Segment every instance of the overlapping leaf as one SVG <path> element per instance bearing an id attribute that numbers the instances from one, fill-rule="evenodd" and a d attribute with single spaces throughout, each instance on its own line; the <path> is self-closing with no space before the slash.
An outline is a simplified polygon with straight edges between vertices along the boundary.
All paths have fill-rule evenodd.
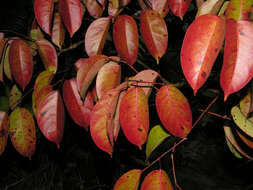
<path id="1" fill-rule="evenodd" d="M 240 159 L 242 159 L 243 158 L 241 154 L 235 149 L 237 148 L 234 148 L 234 147 L 230 141 L 229 141 L 227 137 L 225 137 L 227 145 L 229 148 L 229 149 L 234 156 Z"/>
<path id="2" fill-rule="evenodd" d="M 63 89 L 63 96 L 64 102 L 71 117 L 78 125 L 82 127 L 87 131 L 88 131 L 88 127 L 90 123 L 90 119 L 91 113 L 92 110 L 94 105 L 91 93 L 87 93 L 87 95 L 85 98 L 84 102 L 82 101 L 78 91 L 77 86 L 76 79 L 72 78 L 74 79 L 67 80 L 64 82 Z"/>
<path id="3" fill-rule="evenodd" d="M 139 183 L 142 171 L 138 169 L 134 169 L 125 173 L 118 179 L 113 188 L 113 190 L 137 190 Z"/>
<path id="4" fill-rule="evenodd" d="M 119 96 L 122 89 L 126 88 L 127 84 L 128 83 L 123 83 L 123 84 L 118 87 L 119 88 L 112 89 L 105 93 L 97 103 L 94 108 L 91 115 L 90 128 L 90 130 L 91 136 L 95 144 L 102 150 L 106 152 L 111 156 L 112 156 L 113 149 L 115 137 L 115 131 L 118 127 L 119 123 L 114 123 L 114 118 L 117 105 Z"/>
<path id="5" fill-rule="evenodd" d="M 45 69 L 54 73 L 56 73 L 57 69 L 58 61 L 58 59 L 56 51 L 54 47 L 49 41 L 45 40 L 38 40 L 37 39 L 36 44 L 38 48 L 39 53 L 45 68 L 47 68 Z"/>
<path id="6" fill-rule="evenodd" d="M 110 17 L 105 17 L 97 19 L 96 20 L 92 22 L 90 26 L 88 28 L 85 37 L 85 49 L 88 56 L 93 56 L 101 53 L 103 49 L 107 34 L 109 29 L 110 23 Z"/>
<path id="7" fill-rule="evenodd" d="M 109 62 L 103 66 L 102 67 L 99 71 L 97 75 L 96 82 L 96 90 L 98 98 L 99 99 L 108 91 L 111 89 L 115 88 L 120 84 L 121 78 L 121 66 L 116 63 L 112 61 Z"/>
<path id="8" fill-rule="evenodd" d="M 237 22 L 231 19 L 229 19 L 226 24 L 226 28 L 225 45 L 223 63 L 221 72 L 220 77 L 220 84 L 223 90 L 225 95 L 224 100 L 226 100 L 229 95 L 240 90 L 252 79 L 253 73 L 253 61 L 252 57 L 253 51 L 253 24 L 248 21 L 241 21 L 243 20 Z"/>
<path id="9" fill-rule="evenodd" d="M 182 21 L 183 17 L 188 9 L 189 6 L 191 2 L 191 0 L 169 0 L 169 6 L 171 10 L 174 15 L 180 17 Z"/>
<path id="10" fill-rule="evenodd" d="M 253 5 L 253 1 L 251 0 L 230 0 L 228 6 L 226 10 L 226 18 L 229 19 L 234 19 L 235 21 L 244 20 L 249 20 L 249 15 L 251 11 L 251 6 Z"/>
<path id="11" fill-rule="evenodd" d="M 57 146 L 59 149 L 61 140 L 62 140 L 64 127 L 64 108 L 63 104 L 62 99 L 59 92 L 57 91 L 51 91 L 46 97 L 42 99 L 38 108 L 37 118 L 37 122 L 40 129 L 44 136 L 50 141 L 56 143 Z"/>
<path id="12" fill-rule="evenodd" d="M 9 56 L 9 60 L 11 71 L 16 82 L 22 87 L 23 91 L 24 91 L 25 88 L 30 81 L 33 73 L 33 59 L 32 55 L 31 50 L 27 44 L 23 40 L 19 39 L 15 39 L 10 45 Z"/>
<path id="13" fill-rule="evenodd" d="M 225 24 L 224 20 L 215 15 L 207 14 L 199 17 L 191 24 L 187 30 L 183 43 L 181 51 L 181 65 L 184 75 L 188 82 L 191 86 L 195 95 L 199 88 L 204 84 L 208 77 L 210 73 L 214 63 L 223 44 L 225 33 Z"/>
<path id="14" fill-rule="evenodd" d="M 163 190 L 173 190 L 173 187 L 171 182 L 167 174 L 164 170 L 160 169 L 158 170 L 154 170 L 149 173 L 144 179 L 144 180 L 141 185 L 141 189 L 139 190 L 152 190 L 156 189 Z"/>
<path id="15" fill-rule="evenodd" d="M 116 49 L 121 58 L 127 62 L 127 64 L 132 65 L 134 64 L 137 58 L 138 50 L 138 32 L 137 25 L 135 21 L 131 16 L 126 15 L 122 15 L 118 17 L 117 17 L 116 21 L 113 26 L 113 38 L 115 46 Z"/>
<path id="16" fill-rule="evenodd" d="M 9 99 L 9 108 L 10 106 L 11 110 L 14 110 L 19 103 L 21 102 L 22 98 L 22 93 L 18 88 L 16 85 L 14 85 L 11 90 L 10 92 Z"/>
<path id="17" fill-rule="evenodd" d="M 3 64 L 4 73 L 7 78 L 12 81 L 12 75 L 10 67 L 9 58 L 9 53 L 10 47 L 9 45 L 6 49 L 6 51 L 4 57 L 3 63 L 4 65 Z"/>
<path id="18" fill-rule="evenodd" d="M 152 9 L 158 12 L 159 12 L 159 14 L 163 17 L 164 17 L 168 14 L 169 10 L 169 0 L 152 0 Z"/>
<path id="19" fill-rule="evenodd" d="M 128 90 L 123 97 L 120 104 L 120 123 L 125 136 L 131 143 L 137 146 L 141 149 L 141 146 L 146 142 L 149 129 L 149 116 L 148 99 L 141 87 L 139 88 L 135 87 Z"/>
<path id="20" fill-rule="evenodd" d="M 64 42 L 65 38 L 65 31 L 62 21 L 60 14 L 57 12 L 55 12 L 54 15 L 54 20 L 52 30 L 52 34 L 51 38 L 53 43 L 61 49 L 62 46 Z"/>
<path id="21" fill-rule="evenodd" d="M 217 15 L 217 14 L 222 6 L 224 2 L 224 0 L 208 0 L 206 1 L 200 6 L 196 15 L 196 17 L 206 14 L 212 14 Z"/>
<path id="22" fill-rule="evenodd" d="M 4 82 L 3 81 L 3 68 L 4 66 L 3 61 L 2 61 L 5 56 L 6 52 L 6 45 L 7 47 L 6 41 L 7 43 L 6 39 L 0 39 L 0 81 Z"/>
<path id="23" fill-rule="evenodd" d="M 34 11 L 36 19 L 38 23 L 44 32 L 45 32 L 49 35 L 51 35 L 51 28 L 52 18 L 54 6 L 54 0 L 34 0 Z"/>
<path id="24" fill-rule="evenodd" d="M 156 109 L 159 117 L 164 127 L 174 136 L 183 138 L 186 137 L 191 130 L 192 128 L 192 115 L 190 106 L 185 96 L 175 87 L 171 85 L 166 85 L 159 89 L 159 90 L 156 96 Z"/>
<path id="25" fill-rule="evenodd" d="M 142 9 L 142 10 L 151 9 L 152 7 L 152 0 L 138 0 L 139 4 Z"/>
<path id="26" fill-rule="evenodd" d="M 148 159 L 151 154 L 155 149 L 157 147 L 168 137 L 170 136 L 162 127 L 161 125 L 157 125 L 155 126 L 151 129 L 149 133 L 147 142 L 146 147 L 146 158 Z"/>
<path id="27" fill-rule="evenodd" d="M 16 108 L 10 115 L 10 123 L 9 134 L 13 145 L 18 152 L 22 155 L 31 159 L 31 156 L 34 154 L 36 146 L 36 135 L 35 124 L 32 115 L 29 111 L 24 108 Z"/>
<path id="28" fill-rule="evenodd" d="M 77 73 L 77 84 L 78 90 L 82 98 L 84 98 L 87 92 L 88 88 L 92 82 L 98 72 L 103 65 L 108 62 L 108 57 L 103 55 L 96 55 L 94 56 L 89 58 L 88 62 L 90 63 L 88 64 L 83 64 Z"/>
<path id="29" fill-rule="evenodd" d="M 90 0 L 83 0 L 85 3 L 85 5 L 90 15 L 91 16 L 95 18 L 99 18 L 102 14 L 105 7 L 105 0 L 104 2 L 99 2 L 101 3 L 103 4 L 99 4 L 99 3 L 98 1 Z"/>
<path id="30" fill-rule="evenodd" d="M 8 114 L 6 112 L 0 111 L 0 155 L 2 155 L 4 151 L 7 144 L 9 129 L 9 123 Z"/>
<path id="31" fill-rule="evenodd" d="M 70 35 L 71 38 L 80 27 L 82 22 L 82 16 L 83 16 L 81 4 L 80 0 L 59 0 L 59 10 L 64 24 L 68 31 Z"/>
<path id="32" fill-rule="evenodd" d="M 167 48 L 168 42 L 168 33 L 166 24 L 162 17 L 160 16 L 158 12 L 151 10 L 146 10 L 142 12 L 140 16 L 140 31 L 146 46 L 149 51 L 154 58 L 156 59 L 157 63 L 159 63 L 159 59 L 164 55 Z"/>

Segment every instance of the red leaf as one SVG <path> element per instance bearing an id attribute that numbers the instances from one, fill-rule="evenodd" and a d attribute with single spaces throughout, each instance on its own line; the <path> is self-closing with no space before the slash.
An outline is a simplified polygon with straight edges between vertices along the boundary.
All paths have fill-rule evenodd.
<path id="1" fill-rule="evenodd" d="M 82 101 L 78 91 L 77 86 L 76 80 L 74 77 L 73 79 L 67 80 L 64 82 L 63 89 L 63 96 L 64 102 L 71 117 L 78 125 L 82 127 L 87 131 L 88 131 L 88 127 L 90 123 L 90 118 L 91 112 L 94 106 L 93 100 L 90 92 L 88 92 L 84 102 Z"/>
<path id="2" fill-rule="evenodd" d="M 173 190 L 173 187 L 171 182 L 167 174 L 164 170 L 158 169 L 160 170 L 154 170 L 149 173 L 144 179 L 141 186 L 141 190 L 153 190 L 157 189 L 162 190 Z"/>
<path id="3" fill-rule="evenodd" d="M 152 0 L 138 0 L 139 4 L 142 9 L 142 10 L 151 9 L 152 7 Z"/>
<path id="4" fill-rule="evenodd" d="M 101 53 L 103 49 L 107 35 L 109 29 L 110 23 L 110 17 L 105 17 L 97 19 L 96 20 L 92 22 L 90 26 L 88 28 L 85 37 L 85 49 L 88 56 L 93 56 Z"/>
<path id="5" fill-rule="evenodd" d="M 10 46 L 9 55 L 9 59 L 11 71 L 15 80 L 22 88 L 24 90 L 27 85 L 30 81 L 33 73 L 33 59 L 32 55 L 31 50 L 27 44 L 22 40 L 18 39 L 14 39 Z"/>
<path id="6" fill-rule="evenodd" d="M 225 33 L 225 23 L 223 19 L 215 15 L 207 14 L 199 17 L 191 24 L 187 30 L 183 43 L 181 51 L 181 65 L 184 75 L 194 91 L 194 96 L 200 87 L 204 84 L 207 79 L 209 75 L 221 48 L 223 44 Z"/>
<path id="7" fill-rule="evenodd" d="M 171 10 L 174 15 L 180 17 L 181 19 L 182 20 L 191 2 L 191 0 L 169 0 L 169 6 Z"/>
<path id="8" fill-rule="evenodd" d="M 121 58 L 127 62 L 127 64 L 132 65 L 134 64 L 137 58 L 138 50 L 138 32 L 137 25 L 134 19 L 131 17 L 127 15 L 122 15 L 118 17 L 117 17 L 116 21 L 113 26 L 113 40 L 117 51 Z"/>
<path id="9" fill-rule="evenodd" d="M 118 98 L 120 94 L 121 90 L 127 87 L 127 83 L 123 83 L 122 85 L 117 88 L 113 89 L 112 89 L 106 93 L 102 97 L 97 103 L 93 109 L 92 111 L 90 125 L 90 132 L 93 140 L 96 145 L 102 150 L 106 152 L 112 157 L 112 153 L 114 144 L 114 117 L 118 101 Z"/>
<path id="10" fill-rule="evenodd" d="M 123 174 L 116 182 L 113 188 L 113 190 L 137 190 L 139 183 L 142 171 L 138 169 L 133 169 Z"/>
<path id="11" fill-rule="evenodd" d="M 160 16 L 158 12 L 151 10 L 144 10 L 146 11 L 142 11 L 140 18 L 140 31 L 146 46 L 149 51 L 154 58 L 156 59 L 157 63 L 159 63 L 159 59 L 165 54 L 167 48 L 168 40 L 168 33 L 166 24 L 162 17 Z"/>
<path id="12" fill-rule="evenodd" d="M 2 32 L 0 32 L 0 40 L 4 39 L 4 33 Z"/>
<path id="13" fill-rule="evenodd" d="M 99 55 L 95 55 L 97 56 L 90 57 L 88 61 L 90 62 L 89 64 L 85 64 L 78 70 L 77 75 L 77 84 L 78 90 L 82 98 L 84 98 L 89 87 L 95 77 L 97 73 L 104 64 L 108 61 L 108 57 L 107 56 Z"/>
<path id="14" fill-rule="evenodd" d="M 237 22 L 231 19 L 228 19 L 226 25 L 226 30 L 225 43 L 224 56 L 222 68 L 220 78 L 220 83 L 223 90 L 225 94 L 224 100 L 226 100 L 229 95 L 240 90 L 242 88 L 252 79 L 253 73 L 253 61 L 252 57 L 253 53 L 253 24 L 248 21 L 241 21 L 243 20 Z"/>
<path id="15" fill-rule="evenodd" d="M 192 115 L 190 106 L 187 100 L 183 94 L 175 87 L 171 85 L 167 85 L 160 88 L 156 96 L 156 109 L 159 117 L 162 123 L 165 128 L 169 132 L 174 136 L 183 138 L 186 137 L 191 130 L 192 128 Z"/>
<path id="16" fill-rule="evenodd" d="M 110 61 L 102 67 L 99 71 L 97 75 L 96 82 L 96 90 L 98 98 L 99 99 L 108 91 L 111 89 L 115 88 L 120 84 L 121 78 L 121 66 L 116 63 L 112 61 Z"/>
<path id="17" fill-rule="evenodd" d="M 2 155 L 4 151 L 7 144 L 8 137 L 9 127 L 9 123 L 8 114 L 6 112 L 0 111 L 0 155 Z"/>
<path id="18" fill-rule="evenodd" d="M 159 14 L 163 17 L 164 17 L 168 14 L 169 10 L 169 0 L 152 0 L 152 9 L 158 12 L 159 12 Z"/>
<path id="19" fill-rule="evenodd" d="M 95 18 L 99 18 L 103 13 L 105 6 L 105 1 L 103 2 L 99 2 L 103 4 L 99 4 L 98 1 L 94 0 L 96 1 L 92 0 L 84 0 L 85 4 L 86 7 L 90 15 L 91 16 Z"/>
<path id="20" fill-rule="evenodd" d="M 60 147 L 60 143 L 62 139 L 63 135 L 64 125 L 64 108 L 60 94 L 58 91 L 53 91 L 47 95 L 40 103 L 39 108 L 38 106 L 37 121 L 38 125 L 40 129 L 43 134 L 48 140 L 53 142 L 56 143 L 58 148 Z"/>
<path id="21" fill-rule="evenodd" d="M 54 17 L 54 21 L 52 30 L 52 34 L 51 38 L 53 43 L 61 49 L 62 45 L 63 45 L 65 38 L 65 30 L 63 25 L 62 20 L 59 13 L 57 12 L 55 12 Z"/>
<path id="22" fill-rule="evenodd" d="M 9 134 L 11 138 L 12 143 L 15 148 L 20 154 L 29 158 L 30 159 L 33 154 L 34 154 L 36 146 L 36 132 L 35 125 L 32 114 L 27 110 L 24 108 L 17 108 L 11 113 L 10 118 L 10 123 Z"/>
<path id="23" fill-rule="evenodd" d="M 51 35 L 51 27 L 52 17 L 54 5 L 54 0 L 34 0 L 34 11 L 36 19 L 38 23 L 44 32 L 45 32 L 49 35 Z"/>
<path id="24" fill-rule="evenodd" d="M 68 31 L 70 35 L 71 38 L 80 27 L 82 22 L 82 9 L 80 0 L 59 0 L 59 10 L 63 20 L 63 22 Z"/>
<path id="25" fill-rule="evenodd" d="M 228 6 L 226 10 L 226 19 L 233 19 L 237 21 L 242 20 L 249 20 L 249 16 L 251 12 L 251 8 L 253 4 L 253 1 L 251 0 L 230 0 Z"/>
<path id="26" fill-rule="evenodd" d="M 144 92 L 141 88 L 137 88 L 135 87 L 128 90 L 123 97 L 120 104 L 120 123 L 123 131 L 127 139 L 132 143 L 137 146 L 141 149 L 141 147 L 146 141 L 149 128 L 149 118 L 148 99 Z"/>
<path id="27" fill-rule="evenodd" d="M 37 39 L 36 44 L 38 48 L 39 53 L 43 63 L 46 69 L 46 70 L 50 71 L 54 73 L 56 73 L 57 69 L 58 61 L 58 59 L 56 51 L 54 47 L 49 41 L 45 40 L 38 40 Z"/>

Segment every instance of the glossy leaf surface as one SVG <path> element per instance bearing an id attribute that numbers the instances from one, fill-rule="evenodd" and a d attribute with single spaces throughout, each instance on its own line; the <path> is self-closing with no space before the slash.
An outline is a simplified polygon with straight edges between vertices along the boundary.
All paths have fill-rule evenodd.
<path id="1" fill-rule="evenodd" d="M 169 0 L 169 5 L 170 9 L 175 16 L 177 16 L 183 20 L 183 17 L 188 9 L 191 2 L 191 0 Z"/>
<path id="2" fill-rule="evenodd" d="M 242 88 L 252 79 L 253 73 L 253 61 L 252 57 L 253 51 L 253 24 L 248 21 L 239 21 L 237 22 L 231 19 L 228 19 L 226 25 L 226 32 L 224 54 L 223 63 L 220 76 L 220 84 L 223 90 L 225 95 L 224 100 L 226 100 L 229 95 L 240 90 Z"/>
<path id="3" fill-rule="evenodd" d="M 156 11 L 163 17 L 164 17 L 168 14 L 169 10 L 169 0 L 152 0 L 152 9 Z"/>
<path id="4" fill-rule="evenodd" d="M 164 55 L 167 48 L 168 42 L 168 33 L 166 24 L 162 17 L 160 16 L 158 12 L 151 10 L 146 10 L 142 12 L 140 16 L 140 31 L 146 46 L 149 51 L 154 58 L 156 59 L 157 63 L 159 63 L 159 59 Z"/>
<path id="5" fill-rule="evenodd" d="M 22 93 L 18 88 L 16 85 L 14 85 L 11 90 L 10 92 L 9 99 L 9 108 L 10 106 L 11 110 L 14 110 L 19 103 L 21 102 L 22 98 Z"/>
<path id="6" fill-rule="evenodd" d="M 91 112 L 94 106 L 93 100 L 90 92 L 88 92 L 86 97 L 85 98 L 84 102 L 82 101 L 78 91 L 77 86 L 76 80 L 74 77 L 73 79 L 67 80 L 64 82 L 63 89 L 63 96 L 64 102 L 71 117 L 78 125 L 82 127 L 87 131 L 88 131 L 88 127 L 90 123 L 90 120 Z"/>
<path id="7" fill-rule="evenodd" d="M 187 30 L 183 43 L 181 51 L 181 66 L 185 77 L 192 88 L 195 95 L 199 88 L 204 84 L 208 77 L 215 61 L 223 44 L 225 33 L 225 24 L 224 20 L 219 17 L 214 15 L 207 14 L 199 17 L 191 24 Z"/>
<path id="8" fill-rule="evenodd" d="M 208 0 L 206 1 L 200 6 L 196 15 L 196 17 L 198 17 L 205 14 L 212 14 L 217 15 L 217 14 L 222 6 L 224 2 L 224 0 Z"/>
<path id="9" fill-rule="evenodd" d="M 98 1 L 90 0 L 83 0 L 85 3 L 85 5 L 90 15 L 91 16 L 95 18 L 99 18 L 103 13 L 103 11 L 105 7 L 105 1 L 104 3 L 102 2 L 104 4 L 99 4 L 99 2 Z"/>
<path id="10" fill-rule="evenodd" d="M 144 179 L 144 180 L 141 185 L 141 189 L 139 190 L 153 190 L 157 189 L 162 190 L 173 190 L 173 187 L 169 178 L 167 174 L 164 170 L 160 169 L 158 170 L 154 170 L 149 173 Z"/>
<path id="11" fill-rule="evenodd" d="M 113 190 L 137 190 L 138 188 L 139 183 L 142 171 L 138 169 L 133 169 L 123 174 L 116 182 L 113 188 Z"/>
<path id="12" fill-rule="evenodd" d="M 52 91 L 41 101 L 39 107 L 38 106 L 37 121 L 38 125 L 41 131 L 46 138 L 50 141 L 56 143 L 56 144 L 59 149 L 61 140 L 62 140 L 64 127 L 64 108 L 62 100 L 59 92 L 57 91 Z"/>
<path id="13" fill-rule="evenodd" d="M 33 73 L 33 59 L 32 55 L 31 50 L 27 44 L 23 40 L 17 39 L 11 43 L 9 53 L 9 60 L 11 71 L 16 82 L 22 87 L 23 91 L 24 91 L 25 88 L 30 81 Z"/>
<path id="14" fill-rule="evenodd" d="M 77 75 L 77 84 L 78 90 L 82 98 L 84 98 L 87 92 L 88 88 L 97 74 L 101 67 L 108 61 L 108 57 L 106 56 L 101 55 L 97 55 L 90 58 L 89 59 L 89 64 L 85 64 L 78 70 Z"/>
<path id="15" fill-rule="evenodd" d="M 101 53 L 103 49 L 107 34 L 109 29 L 110 23 L 110 17 L 104 17 L 97 19 L 90 24 L 87 30 L 85 37 L 85 49 L 88 56 L 93 56 Z"/>
<path id="16" fill-rule="evenodd" d="M 249 20 L 249 15 L 251 11 L 251 6 L 253 5 L 253 1 L 251 0 L 230 0 L 228 6 L 226 10 L 226 18 L 229 19 L 234 19 L 235 21 L 244 20 Z"/>
<path id="17" fill-rule="evenodd" d="M 52 34 L 51 38 L 53 43 L 61 49 L 62 46 L 64 42 L 65 38 L 65 31 L 62 21 L 60 14 L 57 12 L 55 12 L 54 15 L 54 20 L 52 30 Z"/>
<path id="18" fill-rule="evenodd" d="M 143 88 L 137 88 L 135 87 L 128 90 L 123 97 L 120 104 L 120 123 L 125 136 L 131 143 L 137 146 L 141 149 L 141 146 L 146 142 L 149 129 L 149 116 L 148 101 L 147 97 L 142 89 Z"/>
<path id="19" fill-rule="evenodd" d="M 186 137 L 191 130 L 192 128 L 192 115 L 190 106 L 186 98 L 176 87 L 169 85 L 160 88 L 156 96 L 156 109 L 159 117 L 164 127 L 174 136 L 183 138 Z"/>
<path id="20" fill-rule="evenodd" d="M 146 147 L 146 158 L 148 159 L 151 154 L 155 149 L 157 147 L 168 137 L 170 136 L 162 127 L 161 125 L 157 125 L 155 126 L 151 129 L 149 133 L 147 142 Z"/>
<path id="21" fill-rule="evenodd" d="M 39 54 L 41 58 L 45 68 L 46 68 L 46 70 L 53 72 L 51 73 L 56 73 L 57 69 L 58 61 L 58 59 L 56 51 L 54 47 L 49 41 L 45 40 L 38 40 L 37 39 L 36 44 L 38 48 Z"/>
<path id="22" fill-rule="evenodd" d="M 7 144 L 9 129 L 9 123 L 8 114 L 6 112 L 0 111 L 0 155 L 2 155 L 4 151 Z"/>
<path id="23" fill-rule="evenodd" d="M 24 108 L 16 108 L 10 115 L 10 123 L 9 134 L 13 145 L 18 152 L 22 155 L 31 159 L 31 156 L 34 154 L 36 146 L 36 134 L 35 125 L 32 114 L 29 111 Z"/>
<path id="24" fill-rule="evenodd" d="M 138 43 L 138 32 L 137 25 L 135 21 L 131 16 L 125 15 L 121 15 L 119 16 L 118 16 L 113 26 L 113 39 L 115 46 L 116 49 L 121 58 L 127 62 L 127 64 L 132 65 L 134 64 L 137 58 L 139 41 Z"/>
<path id="25" fill-rule="evenodd" d="M 110 61 L 102 67 L 99 71 L 97 75 L 96 82 L 96 90 L 98 98 L 99 99 L 108 91 L 111 89 L 115 88 L 120 84 L 121 78 L 121 66 L 116 63 L 112 61 Z"/>
<path id="26" fill-rule="evenodd" d="M 64 24 L 68 31 L 70 35 L 71 38 L 80 27 L 82 22 L 82 9 L 80 0 L 59 0 L 59 10 Z"/>
<path id="27" fill-rule="evenodd" d="M 40 26 L 44 32 L 45 32 L 49 35 L 51 35 L 51 28 L 52 18 L 54 6 L 54 1 L 52 0 L 34 0 L 34 11 L 37 22 Z"/>

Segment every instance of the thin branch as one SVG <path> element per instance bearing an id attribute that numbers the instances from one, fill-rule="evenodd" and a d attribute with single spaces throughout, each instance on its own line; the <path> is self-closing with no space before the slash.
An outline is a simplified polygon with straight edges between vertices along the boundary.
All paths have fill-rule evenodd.
<path id="1" fill-rule="evenodd" d="M 232 119 L 228 117 L 225 115 L 225 116 L 212 112 L 206 112 L 209 114 L 223 119 L 231 121 Z M 199 109 L 199 111 L 203 112 L 204 110 L 203 109 Z"/>
<path id="2" fill-rule="evenodd" d="M 83 39 L 82 41 L 80 41 L 72 45 L 67 48 L 63 49 L 59 52 L 58 51 L 58 56 L 65 52 L 72 50 L 76 48 L 85 42 L 84 41 Z"/>
<path id="3" fill-rule="evenodd" d="M 171 159 L 172 163 L 173 175 L 174 179 L 174 183 L 177 189 L 182 190 L 182 189 L 177 182 L 176 174 L 175 170 L 174 155 L 174 151 L 176 150 L 172 150 Z"/>

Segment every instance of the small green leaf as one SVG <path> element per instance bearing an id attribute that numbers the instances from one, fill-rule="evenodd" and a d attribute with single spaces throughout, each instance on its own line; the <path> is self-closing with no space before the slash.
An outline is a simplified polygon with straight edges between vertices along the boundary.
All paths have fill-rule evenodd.
<path id="1" fill-rule="evenodd" d="M 226 138 L 226 142 L 229 148 L 229 149 L 234 156 L 240 159 L 242 159 L 243 158 L 240 153 L 236 150 L 226 136 L 225 140 Z"/>
<path id="2" fill-rule="evenodd" d="M 170 136 L 162 127 L 161 125 L 157 125 L 153 127 L 150 132 L 148 136 L 148 138 L 146 148 L 146 158 L 148 159 L 151 154 L 155 149 L 156 148 L 168 137 Z"/>
<path id="3" fill-rule="evenodd" d="M 11 110 L 14 110 L 16 107 L 20 102 L 22 98 L 22 93 L 18 87 L 16 86 L 18 85 L 14 85 L 11 90 L 9 97 L 9 108 L 10 106 Z"/>

